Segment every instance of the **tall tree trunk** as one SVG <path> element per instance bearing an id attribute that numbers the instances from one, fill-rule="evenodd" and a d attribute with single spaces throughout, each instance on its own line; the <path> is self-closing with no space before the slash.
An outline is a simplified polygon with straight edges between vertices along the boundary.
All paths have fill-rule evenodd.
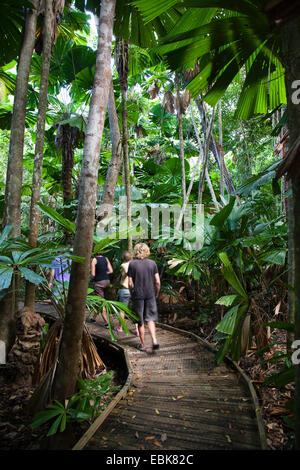
<path id="1" fill-rule="evenodd" d="M 35 248 L 37 244 L 39 222 L 39 211 L 36 205 L 40 199 L 40 193 L 42 181 L 42 169 L 44 150 L 44 142 L 45 124 L 47 108 L 48 86 L 49 71 L 50 65 L 52 40 L 51 42 L 53 12 L 52 8 L 53 0 L 46 0 L 45 5 L 45 13 L 43 29 L 43 44 L 42 67 L 39 97 L 39 104 L 36 135 L 36 139 L 34 165 L 32 184 L 32 190 L 30 211 L 29 218 L 29 243 Z M 34 311 L 35 291 L 35 284 L 27 282 L 26 287 L 25 305 Z"/>
<path id="2" fill-rule="evenodd" d="M 182 200 L 184 201 L 186 198 L 186 188 L 185 165 L 184 151 L 183 128 L 183 113 L 180 94 L 180 90 L 179 77 L 177 76 L 175 81 L 176 81 L 177 110 L 177 114 L 179 134 L 180 154 L 181 170 L 182 192 Z"/>
<path id="3" fill-rule="evenodd" d="M 61 135 L 62 157 L 62 176 L 63 196 L 64 204 L 68 204 L 68 201 L 72 199 L 72 172 L 74 164 L 73 134 L 73 129 L 75 129 L 68 124 L 60 126 Z"/>
<path id="4" fill-rule="evenodd" d="M 61 400 L 74 393 L 80 365 L 82 335 L 85 316 L 85 308 L 90 268 L 90 259 L 92 251 L 97 193 L 97 185 L 100 149 L 105 118 L 111 77 L 111 57 L 113 26 L 116 0 L 101 0 L 98 44 L 95 75 L 84 148 L 80 181 L 79 200 L 74 247 L 74 255 L 84 257 L 84 264 L 72 262 L 70 283 L 64 323 L 64 327 L 59 362 L 54 385 L 54 396 Z"/>
<path id="5" fill-rule="evenodd" d="M 13 235 L 16 236 L 20 233 L 21 217 L 21 200 L 23 169 L 23 160 L 24 138 L 27 95 L 29 74 L 35 39 L 37 16 L 37 8 L 40 0 L 32 0 L 33 10 L 27 10 L 23 39 L 20 52 L 17 72 L 11 128 L 10 143 L 8 159 L 3 223 L 3 227 L 11 225 L 13 229 Z M 4 297 L 0 303 L 0 340 L 6 342 L 7 352 L 13 344 L 15 327 L 15 320 L 14 315 L 17 308 L 17 280 L 15 275 L 11 285 L 6 292 Z"/>
<path id="6" fill-rule="evenodd" d="M 298 17 L 283 28 L 283 38 L 285 65 L 285 75 L 287 96 L 288 125 L 290 136 L 290 145 L 291 147 L 299 136 L 300 122 L 300 105 L 292 102 L 292 95 L 293 91 L 292 84 L 295 80 L 299 80 L 300 74 L 300 58 L 299 54 L 300 32 L 300 18 Z M 292 222 L 288 227 L 293 230 L 291 235 L 293 238 L 293 252 L 290 254 L 294 257 L 288 269 L 294 269 L 294 286 L 293 297 L 290 296 L 290 301 L 294 301 L 295 305 L 295 340 L 300 340 L 300 246 L 299 242 L 300 238 L 300 173 L 292 175 L 292 185 L 293 197 L 290 201 Z M 295 372 L 296 390 L 295 394 L 296 408 L 296 450 L 300 450 L 300 365 L 295 365 L 296 374 Z"/>
<path id="7" fill-rule="evenodd" d="M 128 80 L 128 62 L 129 58 L 128 53 L 128 43 L 122 39 L 117 38 L 117 70 L 118 70 L 122 99 L 122 143 L 123 159 L 125 178 L 127 205 L 127 224 L 129 232 L 127 237 L 128 243 L 128 251 L 132 252 L 133 245 L 132 244 L 132 236 L 130 235 L 131 223 L 131 196 L 130 173 L 130 167 L 128 147 L 129 138 L 128 133 L 128 125 L 127 121 L 128 119 L 127 102 Z"/>
<path id="8" fill-rule="evenodd" d="M 114 202 L 114 197 L 117 180 L 122 163 L 121 138 L 116 107 L 113 87 L 113 83 L 111 80 L 108 102 L 108 110 L 110 129 L 112 152 L 112 156 L 109 165 L 104 186 L 101 204 L 99 211 L 101 217 L 104 212 L 109 215 Z"/>
<path id="9" fill-rule="evenodd" d="M 224 168 L 225 164 L 224 159 L 223 138 L 222 114 L 222 103 L 220 99 L 218 108 L 219 114 L 219 145 L 220 165 L 220 191 L 222 196 L 224 196 Z"/>

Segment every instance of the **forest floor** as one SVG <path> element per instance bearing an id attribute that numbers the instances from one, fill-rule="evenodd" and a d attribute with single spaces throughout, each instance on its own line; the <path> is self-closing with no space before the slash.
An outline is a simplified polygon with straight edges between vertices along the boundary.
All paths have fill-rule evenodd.
<path id="1" fill-rule="evenodd" d="M 31 426 L 33 419 L 32 415 L 28 414 L 27 409 L 29 401 L 35 390 L 35 387 L 14 383 L 14 372 L 3 373 L 4 368 L 0 370 L 0 451 L 27 450 L 46 450 L 56 448 L 61 444 L 65 448 L 72 448 L 86 431 L 92 422 L 91 420 L 76 424 L 63 442 L 59 442 L 61 438 L 56 442 L 54 437 L 47 437 L 50 425 L 47 423 L 33 430 Z M 103 401 L 109 403 L 112 397 L 119 392 L 109 392 L 103 397 Z M 115 373 L 113 378 L 112 385 L 120 385 L 118 373 Z M 117 370 L 118 366 L 108 367 L 107 370 Z"/>

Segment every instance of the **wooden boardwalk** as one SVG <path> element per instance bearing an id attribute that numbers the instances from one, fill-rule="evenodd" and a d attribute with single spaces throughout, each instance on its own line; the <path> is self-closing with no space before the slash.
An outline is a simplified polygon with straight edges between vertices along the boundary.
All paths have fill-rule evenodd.
<path id="1" fill-rule="evenodd" d="M 229 364 L 224 363 L 220 366 L 216 366 L 213 353 L 195 339 L 181 335 L 176 332 L 158 328 L 157 335 L 161 348 L 153 354 L 147 334 L 147 353 L 138 351 L 136 347 L 139 343 L 139 339 L 133 335 L 118 334 L 118 343 L 126 348 L 133 375 L 130 388 L 126 397 L 120 401 L 86 445 L 85 450 L 226 450 L 240 449 L 253 450 L 262 448 L 255 408 L 249 389 L 239 373 Z M 91 335 L 110 338 L 109 332 L 103 328 L 102 320 L 98 318 L 96 324 L 88 324 Z"/>

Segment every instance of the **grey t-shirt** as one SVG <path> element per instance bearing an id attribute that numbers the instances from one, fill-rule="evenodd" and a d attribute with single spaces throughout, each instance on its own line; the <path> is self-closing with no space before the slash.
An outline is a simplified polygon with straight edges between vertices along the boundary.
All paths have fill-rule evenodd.
<path id="1" fill-rule="evenodd" d="M 137 259 L 130 262 L 128 270 L 128 277 L 132 278 L 134 286 L 133 293 L 133 299 L 149 299 L 155 297 L 154 276 L 158 271 L 156 263 L 152 260 L 146 258 L 144 259 Z"/>

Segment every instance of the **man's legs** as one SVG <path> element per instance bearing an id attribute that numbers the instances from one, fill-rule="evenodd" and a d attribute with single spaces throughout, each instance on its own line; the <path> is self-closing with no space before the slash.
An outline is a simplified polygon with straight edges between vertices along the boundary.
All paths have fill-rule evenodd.
<path id="1" fill-rule="evenodd" d="M 159 347 L 156 336 L 156 328 L 155 323 L 158 319 L 157 305 L 155 297 L 152 298 L 145 301 L 145 320 L 146 320 L 149 331 L 152 341 L 154 350 L 159 348 Z"/>
<path id="2" fill-rule="evenodd" d="M 150 335 L 152 340 L 153 345 L 156 344 L 157 344 L 156 331 L 155 322 L 153 321 L 148 321 L 147 325 L 149 330 Z"/>
<path id="3" fill-rule="evenodd" d="M 144 324 L 138 324 L 138 327 L 140 339 L 142 347 L 145 348 L 145 328 Z"/>

